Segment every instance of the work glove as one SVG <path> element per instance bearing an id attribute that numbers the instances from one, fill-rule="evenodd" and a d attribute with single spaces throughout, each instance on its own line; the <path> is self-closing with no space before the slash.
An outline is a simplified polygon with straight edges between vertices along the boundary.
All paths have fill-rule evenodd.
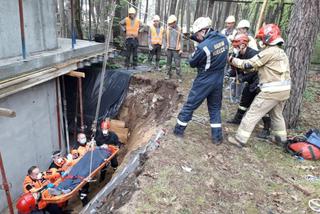
<path id="1" fill-rule="evenodd" d="M 68 173 L 64 171 L 61 173 L 62 178 L 66 177 Z"/>
<path id="2" fill-rule="evenodd" d="M 71 155 L 70 152 L 67 156 L 67 160 L 70 161 L 74 160 L 73 159 L 72 153 Z"/>
<path id="3" fill-rule="evenodd" d="M 106 144 L 104 144 L 99 147 L 103 149 L 108 149 L 108 145 Z"/>
<path id="4" fill-rule="evenodd" d="M 47 184 L 47 188 L 54 188 L 56 186 L 52 183 L 48 183 L 50 184 Z"/>

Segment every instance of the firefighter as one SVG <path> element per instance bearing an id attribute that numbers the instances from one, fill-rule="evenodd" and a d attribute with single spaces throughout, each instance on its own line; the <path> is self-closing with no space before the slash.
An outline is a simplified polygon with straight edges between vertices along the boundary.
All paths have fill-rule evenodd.
<path id="1" fill-rule="evenodd" d="M 251 36 L 250 31 L 251 26 L 249 21 L 247 20 L 240 20 L 239 23 L 238 22 L 236 29 L 237 27 L 237 34 L 246 34 L 248 36 L 249 40 L 248 47 L 249 47 L 255 50 L 258 50 L 257 44 L 255 39 Z"/>
<path id="2" fill-rule="evenodd" d="M 245 84 L 244 88 L 241 95 L 240 103 L 238 107 L 237 111 L 233 119 L 227 121 L 227 123 L 236 124 L 240 124 L 241 121 L 248 108 L 249 108 L 252 102 L 255 97 L 260 91 L 259 86 L 258 88 L 259 80 L 258 74 L 255 69 L 253 72 L 245 72 L 245 70 L 233 67 L 231 70 L 231 77 L 237 77 L 238 81 Z M 250 59 L 259 53 L 258 51 L 248 46 L 250 40 L 247 34 L 237 34 L 235 38 L 232 42 L 232 44 L 234 51 L 237 55 L 239 59 Z M 262 118 L 264 123 L 264 127 L 261 133 L 258 134 L 258 137 L 265 139 L 267 139 L 270 134 L 271 119 L 266 116 Z"/>
<path id="3" fill-rule="evenodd" d="M 28 169 L 27 175 L 24 180 L 23 185 L 23 192 L 26 193 L 32 193 L 36 200 L 37 200 L 37 204 L 36 209 L 32 210 L 31 214 L 32 213 L 38 213 L 42 211 L 46 211 L 52 214 L 57 214 L 62 213 L 62 211 L 60 207 L 56 204 L 48 204 L 46 203 L 47 202 L 41 201 L 41 192 L 47 188 L 55 186 L 52 183 L 44 178 L 43 173 L 41 173 L 39 168 L 37 166 L 33 166 Z"/>
<path id="4" fill-rule="evenodd" d="M 168 79 L 172 78 L 172 59 L 174 59 L 176 72 L 178 79 L 179 82 L 182 82 L 182 78 L 180 65 L 181 61 L 181 55 L 183 52 L 183 47 L 182 34 L 181 30 L 178 26 L 177 23 L 177 19 L 175 15 L 170 15 L 168 19 L 168 26 L 166 30 L 166 40 L 167 60 L 167 75 L 168 75 L 165 79 L 169 80 Z"/>
<path id="5" fill-rule="evenodd" d="M 224 28 L 221 32 L 221 34 L 225 35 L 228 39 L 230 44 L 231 42 L 235 36 L 237 32 L 237 30 L 235 28 L 235 23 L 236 21 L 234 16 L 232 15 L 230 16 L 228 16 L 225 21 L 226 27 L 227 28 Z"/>
<path id="6" fill-rule="evenodd" d="M 197 68 L 198 73 L 194 81 L 187 100 L 177 118 L 177 122 L 173 132 L 177 136 L 183 136 L 185 130 L 188 122 L 192 119 L 192 114 L 202 103 L 206 98 L 209 112 L 212 138 L 212 143 L 217 144 L 221 144 L 223 140 L 221 122 L 221 109 L 222 95 L 224 72 L 224 68 L 226 64 L 228 56 L 228 42 L 226 37 L 217 31 L 214 31 L 211 27 L 211 20 L 207 17 L 200 17 L 194 22 L 193 27 L 194 36 L 191 38 L 195 38 L 199 43 L 189 62 L 190 66 Z"/>
<path id="7" fill-rule="evenodd" d="M 245 69 L 254 69 L 258 70 L 259 80 L 259 86 L 261 91 L 254 99 L 248 111 L 242 120 L 235 137 L 231 136 L 228 139 L 229 142 L 241 148 L 246 145 L 254 128 L 260 119 L 269 112 L 272 125 L 272 136 L 271 140 L 279 144 L 285 143 L 287 139 L 286 125 L 282 113 L 286 100 L 290 97 L 291 82 L 288 58 L 281 46 L 285 42 L 283 41 L 279 27 L 275 24 L 268 24 L 260 28 L 256 37 L 257 39 L 261 40 L 265 47 L 260 53 L 250 59 L 246 60 L 230 57 L 229 60 L 230 64 L 238 68 Z"/>
<path id="8" fill-rule="evenodd" d="M 93 146 L 89 143 L 87 141 L 86 135 L 83 133 L 78 133 L 77 138 L 77 142 L 74 146 L 72 151 L 71 152 L 73 159 L 77 159 L 82 157 L 83 156 L 89 151 L 90 151 L 92 147 L 90 146 Z M 89 183 L 87 183 L 80 189 L 79 193 L 79 197 L 81 201 L 83 206 L 84 206 L 89 202 L 88 198 L 89 188 Z"/>
<path id="9" fill-rule="evenodd" d="M 129 69 L 130 65 L 130 61 L 131 55 L 133 59 L 132 64 L 133 69 L 135 69 L 137 65 L 138 58 L 137 53 L 139 43 L 138 39 L 138 35 L 140 31 L 141 33 L 143 29 L 143 25 L 141 21 L 137 18 L 136 17 L 136 11 L 135 9 L 131 7 L 128 11 L 128 17 L 127 17 L 120 22 L 120 24 L 122 31 L 126 34 L 125 38 L 126 38 L 125 42 L 126 50 L 126 59 L 125 64 L 128 69 Z"/>
<path id="10" fill-rule="evenodd" d="M 76 159 L 83 156 L 86 152 L 90 151 L 91 146 L 90 145 L 87 141 L 86 135 L 83 133 L 78 133 L 77 136 L 77 141 L 74 146 L 71 152 L 73 159 Z"/>
<path id="11" fill-rule="evenodd" d="M 153 25 L 151 25 L 149 30 L 148 37 L 148 44 L 150 52 L 149 58 L 150 64 L 152 61 L 152 59 L 154 55 L 156 56 L 156 60 L 155 69 L 158 70 L 159 70 L 159 64 L 161 53 L 162 46 L 163 44 L 163 39 L 164 29 L 161 25 L 160 27 L 160 17 L 157 15 L 156 14 L 153 18 Z"/>
<path id="12" fill-rule="evenodd" d="M 101 122 L 101 129 L 97 131 L 97 134 L 95 138 L 96 144 L 102 148 L 108 148 L 108 145 L 114 145 L 119 147 L 121 146 L 121 142 L 120 142 L 118 137 L 115 132 L 110 131 L 110 120 L 108 119 L 106 119 Z M 111 167 L 115 170 L 117 169 L 118 165 L 117 156 L 114 156 L 111 160 Z M 102 182 L 105 178 L 106 170 L 106 166 L 105 168 L 101 170 L 100 178 L 100 182 Z"/>
<path id="13" fill-rule="evenodd" d="M 62 156 L 60 151 L 54 151 L 52 155 L 52 162 L 49 167 L 49 169 L 56 169 L 61 171 L 65 171 L 70 167 L 74 164 L 73 163 L 72 159 L 73 159 L 71 154 L 68 155 L 67 158 L 66 158 Z"/>

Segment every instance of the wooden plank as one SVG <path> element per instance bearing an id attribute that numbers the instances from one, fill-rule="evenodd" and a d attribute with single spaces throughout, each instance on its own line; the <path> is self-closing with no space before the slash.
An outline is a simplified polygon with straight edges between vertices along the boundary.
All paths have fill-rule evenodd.
<path id="1" fill-rule="evenodd" d="M 12 118 L 16 116 L 16 112 L 10 109 L 4 108 L 0 108 L 0 116 L 11 117 Z"/>
<path id="2" fill-rule="evenodd" d="M 84 72 L 72 71 L 66 74 L 68 75 L 68 76 L 80 78 L 85 78 L 85 73 Z"/>
<path id="3" fill-rule="evenodd" d="M 111 120 L 110 122 L 110 126 L 113 127 L 125 128 L 125 122 L 120 120 Z"/>

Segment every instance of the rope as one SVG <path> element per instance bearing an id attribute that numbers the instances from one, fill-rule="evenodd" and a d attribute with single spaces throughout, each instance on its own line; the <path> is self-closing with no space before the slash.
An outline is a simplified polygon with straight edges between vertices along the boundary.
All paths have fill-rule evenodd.
<path id="1" fill-rule="evenodd" d="M 105 31 L 105 35 L 106 41 L 105 39 L 104 59 L 103 63 L 101 76 L 100 81 L 98 98 L 95 116 L 95 118 L 92 125 L 92 132 L 93 130 L 91 142 L 95 142 L 94 139 L 95 136 L 97 131 L 97 122 L 99 115 L 103 88 L 104 80 L 106 72 L 106 68 L 108 57 L 109 46 L 112 29 L 113 22 L 115 10 L 116 7 L 115 0 L 113 0 L 111 5 L 113 5 L 111 16 L 113 18 L 107 20 L 108 22 L 108 28 L 106 32 Z M 92 172 L 93 151 L 93 150 L 92 148 L 91 152 L 90 165 L 90 175 Z M 92 179 L 90 178 L 89 178 L 90 180 Z"/>
<path id="2" fill-rule="evenodd" d="M 310 209 L 318 213 L 320 213 L 320 199 L 312 199 L 310 200 L 309 200 L 308 204 Z"/>

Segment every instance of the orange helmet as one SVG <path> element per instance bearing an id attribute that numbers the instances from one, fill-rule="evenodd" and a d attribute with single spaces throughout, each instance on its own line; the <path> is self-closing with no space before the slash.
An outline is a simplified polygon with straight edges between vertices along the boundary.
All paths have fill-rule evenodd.
<path id="1" fill-rule="evenodd" d="M 256 38 L 261 40 L 265 45 L 275 45 L 279 43 L 283 43 L 284 41 L 282 37 L 281 36 L 281 32 L 279 28 L 276 24 L 267 24 L 260 28 L 256 36 Z"/>
<path id="2" fill-rule="evenodd" d="M 36 207 L 36 200 L 32 194 L 33 193 L 25 193 L 19 198 L 17 202 L 16 207 L 18 209 L 19 213 L 23 214 L 27 214 L 32 212 Z"/>
<path id="3" fill-rule="evenodd" d="M 240 34 L 236 35 L 234 39 L 232 41 L 232 46 L 235 48 L 239 47 L 240 45 L 245 44 L 247 46 L 249 42 L 249 38 L 248 35 L 244 34 Z"/>
<path id="4" fill-rule="evenodd" d="M 101 129 L 110 129 L 110 120 L 107 119 L 103 121 L 101 123 Z"/>

